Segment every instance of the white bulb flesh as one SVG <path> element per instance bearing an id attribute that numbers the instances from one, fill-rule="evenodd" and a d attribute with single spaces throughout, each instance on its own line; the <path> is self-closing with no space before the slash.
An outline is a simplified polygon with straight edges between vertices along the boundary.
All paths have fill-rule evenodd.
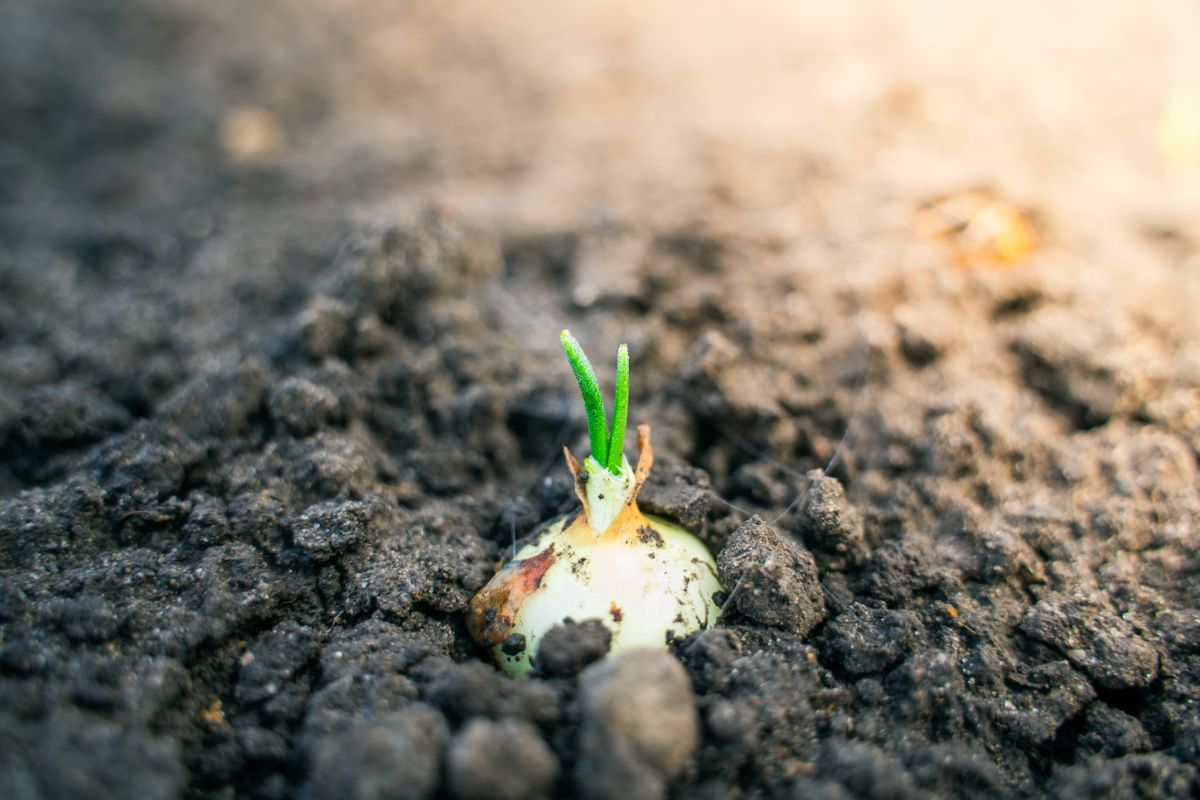
<path id="1" fill-rule="evenodd" d="M 664 519 L 648 515 L 649 529 L 634 542 L 598 539 L 589 544 L 565 533 L 562 521 L 517 553 L 517 561 L 537 556 L 553 543 L 555 558 L 542 575 L 539 587 L 524 600 L 513 621 L 512 633 L 524 638 L 524 649 L 509 656 L 503 644 L 493 647 L 493 657 L 504 670 L 514 676 L 528 673 L 546 631 L 568 618 L 577 621 L 599 619 L 612 633 L 610 653 L 636 648 L 664 648 L 676 637 L 680 638 L 714 623 L 721 611 L 715 596 L 721 589 L 713 560 L 706 547 L 691 533 Z"/>

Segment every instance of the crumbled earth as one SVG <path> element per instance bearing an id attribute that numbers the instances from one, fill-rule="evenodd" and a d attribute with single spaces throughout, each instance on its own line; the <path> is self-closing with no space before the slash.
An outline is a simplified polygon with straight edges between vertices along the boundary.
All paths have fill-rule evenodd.
<path id="1" fill-rule="evenodd" d="M 1178 798 L 1200 796 L 1200 244 L 1195 228 L 1200 171 L 1164 108 L 1200 108 L 1194 2 L 1100 3 L 1075 11 L 1042 3 L 770 5 L 731 12 L 717 4 L 295 2 L 45 0 L 0 4 L 0 797 L 9 798 L 844 797 Z M 568 325 L 593 356 L 607 391 L 617 343 L 631 345 L 633 421 L 651 423 L 658 462 L 642 504 L 695 530 L 720 561 L 727 609 L 720 623 L 658 652 L 620 656 L 594 620 L 566 622 L 545 639 L 535 676 L 515 682 L 493 668 L 465 631 L 466 604 L 523 537 L 577 505 L 560 449 L 584 450 L 587 426 L 556 337 Z M 982 264 L 914 228 L 914 216 L 940 196 L 983 191 L 1022 209 L 1037 237 L 1023 262 Z M 1112 41 L 1137 41 L 1136 57 L 1112 59 Z"/>

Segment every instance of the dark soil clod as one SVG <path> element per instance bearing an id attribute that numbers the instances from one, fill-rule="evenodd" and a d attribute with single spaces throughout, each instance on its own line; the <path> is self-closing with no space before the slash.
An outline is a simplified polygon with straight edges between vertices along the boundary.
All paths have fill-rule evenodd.
<path id="1" fill-rule="evenodd" d="M 825 657 L 852 675 L 863 675 L 881 672 L 895 663 L 903 654 L 916 633 L 917 617 L 911 612 L 869 608 L 857 603 L 837 614 L 829 623 L 824 633 Z"/>
<path id="2" fill-rule="evenodd" d="M 537 670 L 548 677 L 573 677 L 589 664 L 600 659 L 609 651 L 612 635 L 608 628 L 598 620 L 586 620 L 578 623 L 568 620 L 550 629 L 542 639 L 534 661 Z"/>
<path id="3" fill-rule="evenodd" d="M 742 614 L 762 624 L 780 628 L 801 635 L 808 633 L 825 618 L 825 605 L 815 563 L 811 555 L 799 545 L 781 535 L 756 516 L 739 526 L 730 537 L 717 559 L 722 582 L 733 595 L 732 604 Z"/>
<path id="4" fill-rule="evenodd" d="M 861 518 L 851 505 L 847 502 L 843 488 L 837 479 L 826 475 L 823 470 L 812 470 L 806 476 L 809 482 L 805 501 L 797 518 L 796 532 L 809 547 L 830 555 L 850 565 L 862 564 L 867 552 Z"/>
<path id="5" fill-rule="evenodd" d="M 649 651 L 635 651 L 589 667 L 580 676 L 581 725 L 578 739 L 579 756 L 573 781 L 578 796 L 598 800 L 615 800 L 626 797 L 663 797 L 668 783 L 686 767 L 698 742 L 698 719 L 687 674 L 671 654 Z"/>

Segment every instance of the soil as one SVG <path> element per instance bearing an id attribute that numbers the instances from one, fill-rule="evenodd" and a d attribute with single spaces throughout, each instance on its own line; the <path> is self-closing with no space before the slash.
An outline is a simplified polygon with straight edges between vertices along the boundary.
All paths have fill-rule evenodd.
<path id="1" fill-rule="evenodd" d="M 1200 797 L 1200 170 L 1158 139 L 1196 92 L 1200 12 L 1194 3 L 868 3 L 842 10 L 783 3 L 743 9 L 692 3 L 185 2 L 181 0 L 44 0 L 0 5 L 0 795 L 7 798 L 842 797 Z M 488 665 L 465 632 L 465 606 L 519 537 L 574 504 L 560 446 L 584 451 L 585 420 L 556 337 L 568 325 L 593 355 L 608 389 L 617 342 L 631 345 L 633 421 L 652 424 L 659 461 L 643 505 L 695 528 L 717 553 L 730 600 L 723 623 L 657 653 L 598 660 L 608 643 L 588 620 L 549 636 L 539 677 L 513 682 Z M 914 220 L 982 198 L 1028 221 L 1037 245 L 1019 258 L 977 249 L 970 225 L 929 239 Z"/>

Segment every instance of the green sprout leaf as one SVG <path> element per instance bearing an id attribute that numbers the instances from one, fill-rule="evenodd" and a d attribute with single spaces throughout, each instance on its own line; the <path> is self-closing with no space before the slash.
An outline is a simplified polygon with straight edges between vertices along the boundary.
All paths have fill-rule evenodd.
<path id="1" fill-rule="evenodd" d="M 568 330 L 563 330 L 560 336 L 562 345 L 579 386 L 585 407 L 593 458 L 601 464 L 607 464 L 608 456 L 608 434 L 606 417 L 603 400 L 595 373 L 581 346 Z"/>
<path id="2" fill-rule="evenodd" d="M 619 474 L 622 466 L 624 439 L 627 426 L 629 390 L 629 358 L 627 345 L 621 344 L 618 350 L 614 410 L 612 431 L 607 447 L 607 469 L 614 474 Z"/>

